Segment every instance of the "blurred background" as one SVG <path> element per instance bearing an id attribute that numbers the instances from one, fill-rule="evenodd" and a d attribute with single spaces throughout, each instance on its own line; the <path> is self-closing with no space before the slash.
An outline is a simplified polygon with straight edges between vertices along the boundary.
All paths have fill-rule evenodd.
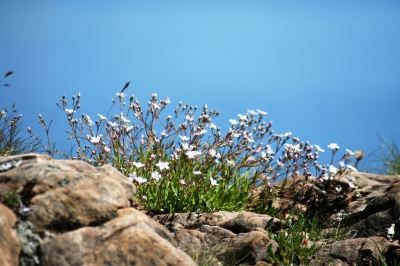
<path id="1" fill-rule="evenodd" d="M 70 103 L 72 95 L 82 94 L 80 113 L 89 114 L 94 121 L 99 118 L 97 114 L 106 115 L 110 108 L 111 101 L 127 82 L 131 82 L 125 93 L 137 97 L 144 107 L 153 92 L 161 98 L 170 97 L 172 108 L 180 102 L 201 106 L 205 105 L 222 113 L 213 123 L 226 131 L 230 125 L 229 119 L 238 119 L 238 114 L 245 114 L 248 109 L 267 111 L 266 122 L 272 120 L 275 133 L 282 134 L 292 131 L 292 136 L 320 145 L 325 151 L 318 161 L 323 164 L 330 163 L 331 150 L 326 146 L 333 142 L 340 146 L 339 155 L 347 149 L 364 151 L 367 156 L 383 145 L 378 136 L 389 142 L 400 139 L 400 1 L 296 1 L 71 1 L 0 1 L 0 76 L 14 70 L 12 75 L 2 81 L 11 87 L 0 87 L 0 108 L 11 108 L 13 102 L 21 115 L 24 128 L 30 126 L 35 134 L 45 138 L 45 132 L 38 123 L 38 113 L 47 121 L 54 118 L 50 132 L 51 142 L 56 142 L 56 148 L 69 150 L 72 141 L 66 141 L 68 126 L 66 116 L 55 104 L 65 93 Z M 360 162 L 360 170 L 372 170 L 380 165 L 372 159 Z M 114 108 L 110 114 L 118 114 L 118 108 Z"/>

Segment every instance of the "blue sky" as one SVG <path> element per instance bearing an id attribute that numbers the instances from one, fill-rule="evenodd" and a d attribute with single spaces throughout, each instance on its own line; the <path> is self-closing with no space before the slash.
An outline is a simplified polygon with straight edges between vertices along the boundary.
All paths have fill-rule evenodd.
<path id="1" fill-rule="evenodd" d="M 55 118 L 50 134 L 57 147 L 67 149 L 70 144 L 66 139 L 68 126 L 65 114 L 54 105 L 64 93 L 69 100 L 73 94 L 82 93 L 81 110 L 95 119 L 98 113 L 105 115 L 110 108 L 111 100 L 127 81 L 131 81 L 127 94 L 133 94 L 145 104 L 153 92 L 161 98 L 168 96 L 173 107 L 180 101 L 199 106 L 206 104 L 222 114 L 213 122 L 222 128 L 229 128 L 229 120 L 245 113 L 247 109 L 260 109 L 268 112 L 266 121 L 273 120 L 275 133 L 292 132 L 294 136 L 325 148 L 325 155 L 320 157 L 319 163 L 328 163 L 330 158 L 329 150 L 326 146 L 333 142 L 338 143 L 341 149 L 362 150 L 368 155 L 379 146 L 378 134 L 391 142 L 391 132 L 399 142 L 400 132 L 399 116 L 400 112 L 400 1 L 150 1 L 0 1 L 0 73 L 15 71 L 7 80 L 11 87 L 1 87 L 0 108 L 9 107 L 15 102 L 23 118 L 23 126 L 30 126 L 39 136 L 45 136 L 38 123 L 39 112 L 48 121 Z"/>

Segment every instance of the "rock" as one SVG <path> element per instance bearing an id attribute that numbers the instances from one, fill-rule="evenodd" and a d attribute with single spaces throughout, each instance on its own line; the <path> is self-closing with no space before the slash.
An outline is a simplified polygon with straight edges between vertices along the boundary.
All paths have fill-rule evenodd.
<path id="1" fill-rule="evenodd" d="M 44 229 L 59 232 L 63 232 L 89 225 L 99 225 L 116 217 L 118 209 L 129 207 L 134 201 L 135 187 L 126 177 L 110 166 L 106 165 L 99 168 L 95 168 L 84 162 L 67 160 L 63 161 L 56 161 L 45 155 L 28 154 L 24 155 L 0 158 L 0 165 L 7 165 L 13 162 L 18 165 L 0 173 L 0 181 L 3 185 L 0 189 L 0 194 L 12 191 L 17 191 L 25 205 L 24 210 L 29 211 L 29 220 L 40 229 Z"/>
<path id="2" fill-rule="evenodd" d="M 363 264 L 370 265 L 368 262 L 371 261 L 373 266 L 380 260 L 377 248 L 384 254 L 387 252 L 390 245 L 390 242 L 384 238 L 380 237 L 372 237 L 370 238 L 349 239 L 329 244 L 323 245 L 318 252 L 313 255 L 310 265 L 346 265 L 349 260 L 353 262 L 357 265 L 365 265 Z"/>
<path id="3" fill-rule="evenodd" d="M 0 261 L 0 265 L 9 266 L 18 265 L 19 257 L 21 246 L 17 236 L 13 229 L 16 227 L 16 220 L 17 218 L 14 213 L 2 204 L 0 204 Z"/>
<path id="4" fill-rule="evenodd" d="M 264 230 L 260 229 L 246 233 L 235 234 L 226 229 L 216 226 L 203 225 L 201 228 L 194 230 L 183 229 L 176 233 L 175 236 L 179 246 L 186 252 L 194 257 L 204 257 L 211 256 L 216 258 L 225 265 L 249 264 L 252 265 L 263 262 L 266 258 L 268 247 L 271 246 L 273 251 L 276 252 L 278 246 L 276 242 L 269 239 L 268 233 Z"/>
<path id="5" fill-rule="evenodd" d="M 42 255 L 41 260 L 44 265 L 54 266 L 71 265 L 177 265 L 196 265 L 191 258 L 172 244 L 173 240 L 168 231 L 145 215 L 138 211 L 133 209 L 120 211 L 120 217 L 97 227 L 86 227 L 67 233 L 63 234 L 41 244 Z"/>
<path id="6" fill-rule="evenodd" d="M 188 229 L 199 228 L 203 225 L 218 226 L 225 228 L 235 233 L 249 232 L 257 228 L 265 228 L 268 222 L 272 219 L 271 224 L 273 229 L 281 226 L 279 219 L 274 218 L 268 215 L 259 214 L 248 212 L 244 212 L 238 213 L 232 212 L 220 211 L 220 212 L 200 214 L 194 213 L 181 213 L 158 215 L 153 216 L 153 219 L 167 227 L 171 232 L 176 232 L 182 229 Z"/>
<path id="7" fill-rule="evenodd" d="M 253 265 L 257 263 L 260 263 L 267 259 L 268 248 L 270 245 L 274 253 L 278 250 L 278 244 L 274 240 L 270 240 L 268 234 L 265 230 L 257 230 L 247 233 L 243 233 L 239 234 L 235 237 L 227 239 L 227 245 L 228 247 L 224 255 L 225 259 L 224 262 L 229 265 L 233 265 L 245 263 L 248 264 Z"/>
<path id="8" fill-rule="evenodd" d="M 271 221 L 271 230 L 274 231 L 281 227 L 281 223 L 278 218 L 274 218 L 268 215 L 259 214 L 248 212 L 242 212 L 235 217 L 226 221 L 218 223 L 218 225 L 231 231 L 235 233 L 251 232 L 257 228 L 265 229 L 269 221 Z"/>
<path id="9" fill-rule="evenodd" d="M 389 187 L 380 195 L 371 200 L 366 207 L 358 212 L 357 215 L 362 220 L 350 227 L 358 232 L 357 237 L 369 237 L 378 235 L 383 236 L 387 236 L 387 229 L 391 227 L 391 223 L 400 227 L 400 182 L 397 182 Z M 398 240 L 400 235 L 400 229 L 396 228 L 393 240 Z"/>

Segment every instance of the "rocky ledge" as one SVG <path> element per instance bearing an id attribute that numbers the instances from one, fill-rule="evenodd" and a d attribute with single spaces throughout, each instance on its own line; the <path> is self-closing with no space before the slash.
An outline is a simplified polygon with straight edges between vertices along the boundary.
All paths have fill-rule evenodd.
<path id="1" fill-rule="evenodd" d="M 278 231 L 281 227 L 281 223 L 278 219 L 265 215 L 248 212 L 183 213 L 149 216 L 135 208 L 135 187 L 126 177 L 110 166 L 95 168 L 83 162 L 66 160 L 54 160 L 46 155 L 27 154 L 11 157 L 0 157 L 0 198 L 4 204 L 0 204 L 0 265 L 172 265 L 196 265 L 195 260 L 202 258 L 203 264 L 212 265 L 272 265 L 266 257 L 269 246 L 275 253 L 279 248 L 278 244 L 270 238 L 265 228 L 268 224 L 272 230 Z M 353 214 L 354 222 L 349 229 L 351 236 L 344 240 L 335 242 L 329 241 L 329 231 L 325 240 L 318 244 L 322 247 L 310 259 L 311 265 L 348 265 L 347 260 L 350 256 L 357 265 L 363 265 L 367 260 L 375 262 L 379 261 L 378 248 L 386 259 L 400 261 L 400 247 L 398 241 L 400 234 L 400 182 L 400 176 L 382 176 L 365 173 L 352 173 L 356 189 L 350 187 L 345 178 L 336 177 L 331 185 L 338 186 L 344 189 L 334 195 L 328 195 L 321 199 L 323 205 L 322 210 L 333 219 L 342 214 Z"/>

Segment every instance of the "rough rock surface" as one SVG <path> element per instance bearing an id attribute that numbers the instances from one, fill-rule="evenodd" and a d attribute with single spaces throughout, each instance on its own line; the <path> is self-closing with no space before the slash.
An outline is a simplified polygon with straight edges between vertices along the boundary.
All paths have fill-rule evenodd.
<path id="1" fill-rule="evenodd" d="M 44 155 L 26 154 L 12 157 L 0 157 L 0 206 L 0 265 L 195 265 L 200 262 L 204 265 L 271 265 L 267 257 L 268 246 L 275 252 L 279 251 L 279 245 L 271 239 L 264 227 L 268 226 L 272 232 L 282 229 L 282 222 L 270 216 L 248 212 L 183 213 L 149 216 L 135 209 L 135 186 L 124 176 L 110 166 L 96 168 L 79 161 L 58 161 Z M 351 235 L 341 241 L 322 240 L 316 243 L 320 248 L 310 259 L 311 265 L 348 265 L 349 258 L 359 265 L 366 265 L 370 260 L 374 266 L 379 259 L 378 248 L 387 259 L 400 259 L 400 246 L 398 242 L 400 235 L 400 176 L 382 176 L 364 173 L 351 173 L 357 188 L 351 188 L 346 174 L 332 180 L 331 187 L 342 187 L 337 193 L 318 194 L 320 205 L 316 205 L 316 210 L 324 212 L 334 220 L 343 215 L 352 213 Z M 299 202 L 281 200 L 282 210 Z M 387 230 L 393 225 L 394 230 L 392 234 Z"/>
<path id="2" fill-rule="evenodd" d="M 178 249 L 172 244 L 174 241 L 168 230 L 147 217 L 146 215 L 132 208 L 119 210 L 121 216 L 100 226 L 94 227 L 86 227 L 63 234 L 41 244 L 41 262 L 45 265 L 143 265 L 196 265 L 189 256 L 182 251 Z M 53 254 L 60 254 L 56 256 Z"/>
<path id="3" fill-rule="evenodd" d="M 19 257 L 21 246 L 15 231 L 12 229 L 16 227 L 16 217 L 14 213 L 4 205 L 0 204 L 0 261 L 0 265 L 7 266 L 17 265 Z"/>

